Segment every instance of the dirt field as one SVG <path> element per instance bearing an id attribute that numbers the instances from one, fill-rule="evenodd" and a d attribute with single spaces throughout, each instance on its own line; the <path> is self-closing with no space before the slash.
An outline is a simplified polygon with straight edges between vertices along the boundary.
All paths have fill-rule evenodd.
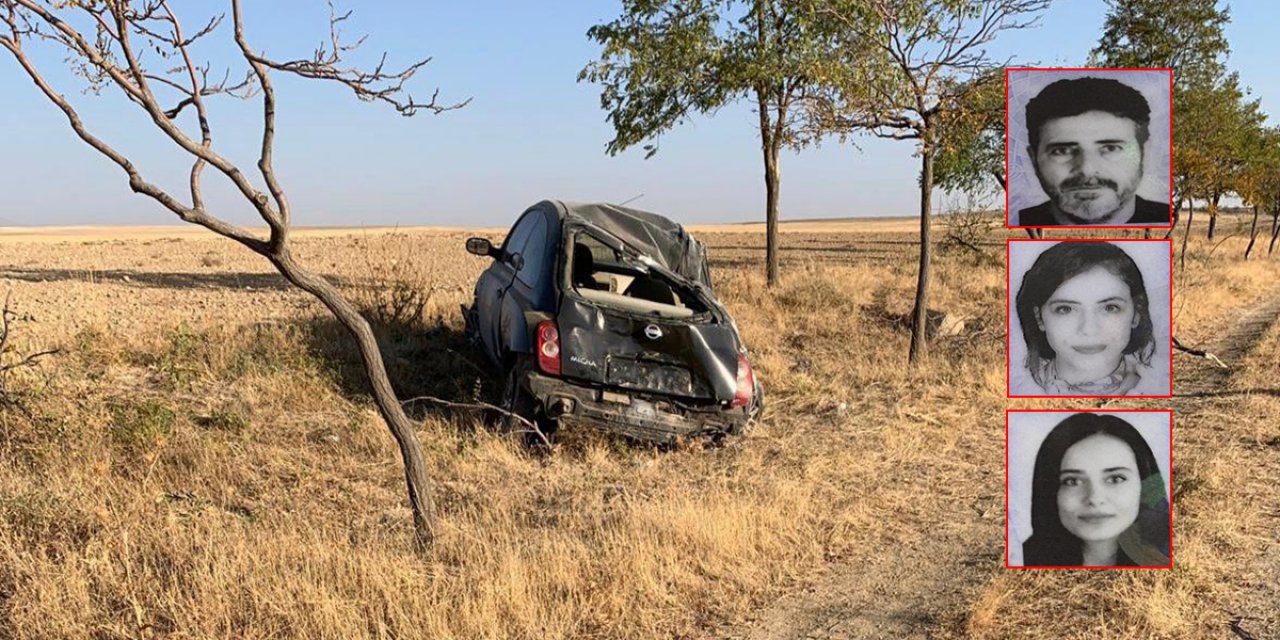
<path id="1" fill-rule="evenodd" d="M 59 347 L 40 367 L 11 374 L 6 387 L 24 406 L 0 408 L 0 638 L 709 638 L 1231 638 L 1230 624 L 1256 638 L 1280 637 L 1280 497 L 1280 387 L 1276 256 L 1244 260 L 1238 227 L 1220 222 L 1218 241 L 1193 238 L 1186 268 L 1175 280 L 1175 332 L 1185 344 L 1214 349 L 1231 370 L 1179 355 L 1173 401 L 1049 402 L 1005 398 L 1004 230 L 992 231 L 979 249 L 939 248 L 931 307 L 967 318 L 963 332 L 934 340 L 929 364 L 909 370 L 905 324 L 915 282 L 914 220 L 796 224 L 784 235 L 783 282 L 773 291 L 763 287 L 763 234 L 752 225 L 694 229 L 710 248 L 714 285 L 736 318 L 765 386 L 769 403 L 763 424 L 730 447 L 662 452 L 587 432 L 568 433 L 551 456 L 486 430 L 484 416 L 414 404 L 440 502 L 443 535 L 430 552 L 413 548 L 396 448 L 368 401 L 352 349 L 318 305 L 293 290 L 262 261 L 227 241 L 167 228 L 0 231 L 0 296 L 9 291 L 19 320 L 13 331 L 14 354 Z M 1011 571 L 1004 569 L 1004 409 L 1100 407 L 1175 408 L 1174 571 Z M 300 258 L 337 281 L 374 316 L 401 398 L 493 399 L 496 385 L 462 337 L 458 313 L 485 261 L 464 253 L 462 229 L 314 230 L 297 235 Z"/>

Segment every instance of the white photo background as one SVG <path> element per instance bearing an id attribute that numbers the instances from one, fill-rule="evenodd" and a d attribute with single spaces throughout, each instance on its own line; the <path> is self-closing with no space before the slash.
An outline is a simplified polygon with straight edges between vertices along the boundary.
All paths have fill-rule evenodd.
<path id="1" fill-rule="evenodd" d="M 1008 559 L 1011 566 L 1023 565 L 1022 543 L 1032 535 L 1031 516 L 1032 486 L 1035 460 L 1041 444 L 1053 428 L 1068 417 L 1080 411 L 1047 412 L 1015 412 L 1008 413 L 1008 513 L 1007 521 Z M 1126 421 L 1140 433 L 1152 451 L 1165 484 L 1167 500 L 1171 495 L 1170 452 L 1170 413 L 1162 411 L 1142 412 L 1114 412 L 1096 411 L 1100 415 L 1113 415 Z"/>
<path id="2" fill-rule="evenodd" d="M 1132 258 L 1141 273 L 1148 296 L 1150 314 L 1152 319 L 1155 348 L 1151 363 L 1151 370 L 1161 377 L 1166 389 L 1171 371 L 1169 348 L 1171 342 L 1170 273 L 1171 264 L 1170 243 L 1161 241 L 1122 241 L 1113 243 Z M 1011 385 L 1019 368 L 1026 369 L 1027 348 L 1016 307 L 1016 297 L 1024 276 L 1042 252 L 1059 243 L 1054 241 L 1017 240 L 1009 243 L 1009 290 L 1007 298 L 1009 325 L 1009 364 Z M 1011 389 L 1008 393 L 1013 396 L 1030 395 L 1042 395 L 1038 392 L 1030 393 L 1025 389 Z"/>
<path id="3" fill-rule="evenodd" d="M 1150 138 L 1145 147 L 1142 179 L 1136 194 L 1155 202 L 1168 203 L 1171 197 L 1169 187 L 1171 123 L 1169 72 L 1153 70 L 1009 70 L 1008 75 L 1008 149 L 1009 158 L 1008 195 L 1009 216 L 1012 223 L 1020 210 L 1045 202 L 1049 198 L 1040 185 L 1027 150 L 1028 140 L 1025 118 L 1026 103 L 1048 85 L 1058 80 L 1088 77 L 1112 78 L 1133 87 L 1145 97 L 1151 109 Z"/>

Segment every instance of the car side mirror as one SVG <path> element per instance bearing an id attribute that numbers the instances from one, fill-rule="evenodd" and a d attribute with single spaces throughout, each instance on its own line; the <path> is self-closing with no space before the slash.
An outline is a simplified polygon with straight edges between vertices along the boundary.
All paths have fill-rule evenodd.
<path id="1" fill-rule="evenodd" d="M 466 240 L 466 248 L 467 252 L 478 256 L 496 258 L 498 257 L 498 252 L 489 240 L 485 238 L 473 237 Z"/>

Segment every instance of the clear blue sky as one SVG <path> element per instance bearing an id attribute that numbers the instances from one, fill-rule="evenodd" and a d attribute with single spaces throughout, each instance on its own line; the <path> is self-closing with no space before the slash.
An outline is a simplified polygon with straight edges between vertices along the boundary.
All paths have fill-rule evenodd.
<path id="1" fill-rule="evenodd" d="M 545 198 L 622 201 L 644 193 L 634 204 L 690 223 L 763 219 L 762 162 L 751 109 L 740 104 L 697 119 L 663 136 L 661 152 L 647 161 L 639 148 L 611 158 L 603 150 L 612 133 L 598 104 L 598 87 L 575 82 L 578 71 L 599 53 L 584 35 L 591 25 L 612 18 L 620 8 L 613 2 L 574 0 L 554 3 L 506 2 L 349 2 L 342 5 L 355 11 L 346 32 L 368 35 L 363 61 L 387 50 L 393 63 L 431 55 L 434 59 L 411 83 L 415 96 L 424 97 L 439 86 L 443 101 L 473 99 L 468 108 L 439 115 L 403 118 L 389 108 L 360 102 L 339 86 L 277 77 L 280 116 L 275 160 L 300 225 L 505 225 L 527 205 Z M 0 57 L 0 149 L 0 221 L 22 224 L 169 224 L 177 220 L 157 204 L 129 192 L 121 171 L 75 138 L 61 113 L 38 92 L 6 51 Z M 916 209 L 916 164 L 911 143 L 862 138 L 855 147 L 833 142 L 782 157 L 782 219 L 846 216 L 911 215 Z M 83 83 L 62 69 L 61 55 L 47 47 L 34 52 L 58 88 L 77 103 L 90 127 L 134 157 L 149 179 L 184 195 L 188 165 L 133 107 L 114 95 L 82 95 Z M 1033 31 L 1006 33 L 989 49 L 993 56 L 1060 66 L 1081 64 L 1096 42 L 1106 10 L 1102 0 L 1058 0 Z M 1274 31 L 1280 12 L 1271 0 L 1232 1 L 1228 33 L 1233 49 L 1229 62 L 1270 113 L 1280 108 L 1280 71 L 1275 63 Z M 327 9 L 322 2 L 248 2 L 249 40 L 274 58 L 306 57 L 327 33 Z M 216 146 L 250 170 L 256 158 L 260 105 L 223 98 L 213 103 Z M 257 221 L 211 170 L 205 176 L 212 210 L 243 224 Z M 229 38 L 228 23 L 214 37 Z M 213 57 L 228 52 L 222 47 L 209 50 Z"/>

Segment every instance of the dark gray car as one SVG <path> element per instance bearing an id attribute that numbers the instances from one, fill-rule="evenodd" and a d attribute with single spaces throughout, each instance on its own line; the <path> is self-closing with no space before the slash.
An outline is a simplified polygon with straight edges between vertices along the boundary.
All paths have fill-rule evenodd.
<path id="1" fill-rule="evenodd" d="M 516 222 L 500 248 L 480 237 L 467 240 L 468 252 L 494 259 L 476 283 L 474 305 L 463 308 L 468 335 L 505 375 L 505 407 L 537 422 L 544 431 L 553 431 L 561 421 L 581 421 L 648 441 L 671 442 L 682 437 L 739 434 L 762 408 L 762 393 L 733 320 L 713 295 L 704 247 L 675 222 L 655 214 L 610 204 L 579 204 L 545 200 L 528 209 Z"/>

